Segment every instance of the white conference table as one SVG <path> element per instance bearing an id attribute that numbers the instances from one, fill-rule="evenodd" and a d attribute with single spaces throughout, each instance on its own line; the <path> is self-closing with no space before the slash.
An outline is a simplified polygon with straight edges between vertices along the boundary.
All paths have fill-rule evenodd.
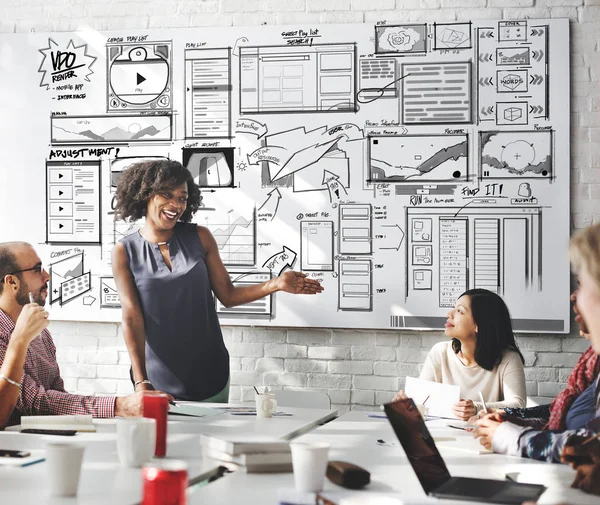
<path id="1" fill-rule="evenodd" d="M 426 497 L 387 419 L 368 418 L 365 412 L 352 411 L 296 439 L 308 442 L 326 442 L 330 444 L 329 459 L 352 462 L 371 472 L 371 484 L 361 491 L 350 491 L 335 485 L 326 479 L 323 494 L 337 503 L 342 499 L 358 505 L 369 504 L 383 505 L 434 504 L 446 505 L 476 503 Z M 447 420 L 434 420 L 427 423 L 452 476 L 504 479 L 507 473 L 519 472 L 518 481 L 543 484 L 548 487 L 537 503 L 546 505 L 564 503 L 575 505 L 600 505 L 600 498 L 569 487 L 575 473 L 568 465 L 550 464 L 526 459 L 494 454 L 478 454 L 474 451 L 468 452 L 463 447 L 478 448 L 478 444 L 468 432 L 447 427 Z M 248 474 L 242 471 L 237 471 L 200 488 L 191 490 L 187 505 L 215 504 L 276 505 L 280 494 L 294 488 L 293 473 L 269 474 Z M 376 440 L 383 440 L 386 445 L 379 445 Z"/>
<path id="2" fill-rule="evenodd" d="M 41 450 L 48 441 L 56 442 L 79 443 L 86 446 L 78 495 L 70 498 L 52 498 L 48 496 L 46 481 L 46 461 L 26 467 L 16 467 L 0 466 L 0 504 L 28 504 L 71 505 L 75 504 L 96 505 L 131 505 L 139 503 L 142 497 L 142 484 L 141 469 L 120 467 L 116 450 L 116 419 L 99 419 L 94 421 L 98 433 L 79 433 L 72 437 L 23 434 L 11 430 L 0 432 L 0 449 Z M 204 418 L 177 416 L 169 416 L 167 458 L 185 460 L 188 465 L 188 474 L 191 482 L 199 482 L 218 474 L 221 462 L 202 457 L 199 433 L 218 435 L 249 435 L 275 439 L 290 440 L 336 417 L 337 410 L 281 408 L 293 416 L 264 419 L 253 416 L 236 416 L 226 413 Z M 201 404 L 202 407 L 235 406 L 230 404 Z"/>

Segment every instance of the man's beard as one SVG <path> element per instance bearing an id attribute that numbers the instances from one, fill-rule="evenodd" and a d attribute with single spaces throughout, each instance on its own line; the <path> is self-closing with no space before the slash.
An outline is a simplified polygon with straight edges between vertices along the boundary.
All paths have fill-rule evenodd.
<path id="1" fill-rule="evenodd" d="M 28 285 L 24 283 L 21 283 L 21 286 L 16 296 L 16 300 L 19 305 L 23 306 L 30 303 L 29 294 L 31 292 L 34 298 L 34 302 L 41 306 L 45 306 L 45 300 L 42 296 L 40 290 L 36 292 L 31 291 Z"/>

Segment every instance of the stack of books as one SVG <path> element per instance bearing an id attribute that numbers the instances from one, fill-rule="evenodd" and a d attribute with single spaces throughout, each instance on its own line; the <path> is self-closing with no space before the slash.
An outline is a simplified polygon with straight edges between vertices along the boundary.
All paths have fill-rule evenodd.
<path id="1" fill-rule="evenodd" d="M 237 438 L 212 436 L 203 434 L 200 440 L 204 456 L 212 458 L 237 467 L 249 473 L 268 473 L 291 472 L 292 468 L 291 450 L 288 441 L 242 437 Z"/>

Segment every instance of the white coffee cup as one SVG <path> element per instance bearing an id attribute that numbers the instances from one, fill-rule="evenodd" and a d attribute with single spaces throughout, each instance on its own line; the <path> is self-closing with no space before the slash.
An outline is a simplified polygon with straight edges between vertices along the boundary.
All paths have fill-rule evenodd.
<path id="1" fill-rule="evenodd" d="M 312 443 L 292 442 L 290 445 L 292 456 L 293 470 L 296 490 L 303 492 L 317 492 L 322 490 L 328 461 L 329 444 L 325 443 Z"/>
<path id="2" fill-rule="evenodd" d="M 156 420 L 152 418 L 133 417 L 131 418 L 121 418 L 117 419 L 117 449 L 118 455 L 121 465 L 129 467 L 141 467 L 152 459 L 154 454 L 156 439 Z"/>
<path id="3" fill-rule="evenodd" d="M 272 417 L 273 412 L 276 408 L 277 404 L 273 394 L 269 393 L 255 395 L 255 399 L 256 407 L 257 417 L 266 418 Z"/>
<path id="4" fill-rule="evenodd" d="M 49 492 L 51 496 L 75 496 L 77 492 L 85 447 L 82 445 L 63 443 L 48 443 L 46 446 L 46 462 Z"/>

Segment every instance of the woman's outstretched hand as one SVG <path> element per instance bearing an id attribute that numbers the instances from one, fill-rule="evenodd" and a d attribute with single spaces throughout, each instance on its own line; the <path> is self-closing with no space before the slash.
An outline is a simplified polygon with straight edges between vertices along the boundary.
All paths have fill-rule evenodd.
<path id="1" fill-rule="evenodd" d="M 288 270 L 283 273 L 278 277 L 279 283 L 279 290 L 282 291 L 294 294 L 316 294 L 321 293 L 324 289 L 322 285 L 317 280 L 309 278 L 304 273 Z"/>

